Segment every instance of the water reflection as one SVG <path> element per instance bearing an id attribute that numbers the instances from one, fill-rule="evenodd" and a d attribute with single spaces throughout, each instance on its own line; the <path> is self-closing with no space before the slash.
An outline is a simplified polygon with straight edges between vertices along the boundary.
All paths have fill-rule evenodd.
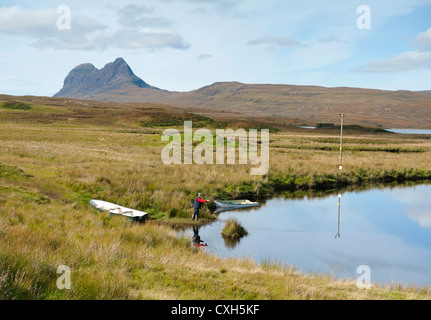
<path id="1" fill-rule="evenodd" d="M 226 248 L 233 249 L 239 244 L 241 239 L 239 238 L 231 238 L 223 236 L 224 244 Z"/>
<path id="2" fill-rule="evenodd" d="M 215 214 L 224 213 L 222 212 L 227 212 L 235 210 L 241 210 L 239 209 L 223 208 L 217 208 L 214 212 Z"/>
<path id="3" fill-rule="evenodd" d="M 335 237 L 336 238 L 340 238 L 340 218 L 341 202 L 341 194 L 338 194 L 338 218 L 337 229 L 337 233 Z"/>
<path id="4" fill-rule="evenodd" d="M 372 281 L 381 282 L 401 281 L 406 284 L 431 285 L 431 196 L 431 185 L 421 185 L 414 187 L 395 187 L 375 189 L 358 192 L 354 191 L 327 194 L 318 198 L 306 196 L 300 199 L 284 198 L 276 198 L 262 201 L 259 208 L 221 212 L 218 221 L 201 228 L 201 234 L 211 245 L 207 251 L 225 257 L 249 257 L 259 262 L 270 260 L 294 265 L 304 272 L 330 273 L 337 277 L 357 278 L 356 270 L 359 265 L 366 265 L 370 267 Z M 224 220 L 235 217 L 250 234 L 236 243 L 228 243 L 221 235 Z M 337 217 L 334 211 L 337 204 Z M 341 226 L 344 235 L 341 239 Z"/>
<path id="5" fill-rule="evenodd" d="M 195 247 L 199 248 L 200 247 L 206 247 L 209 246 L 205 243 L 206 244 L 202 244 L 205 242 L 200 238 L 199 233 L 199 227 L 195 226 L 194 225 L 193 230 L 192 243 L 193 243 Z"/>

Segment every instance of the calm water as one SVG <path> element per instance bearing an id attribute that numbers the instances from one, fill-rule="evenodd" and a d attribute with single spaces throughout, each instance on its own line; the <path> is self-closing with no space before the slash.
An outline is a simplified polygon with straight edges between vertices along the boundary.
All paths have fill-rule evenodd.
<path id="1" fill-rule="evenodd" d="M 245 211 L 233 211 L 221 213 L 217 222 L 200 228 L 199 235 L 210 246 L 200 249 L 225 257 L 249 257 L 261 262 L 266 260 L 293 265 L 304 272 L 331 273 L 337 277 L 358 278 L 357 267 L 361 265 L 370 266 L 372 282 L 388 283 L 392 281 L 396 283 L 426 285 L 431 285 L 431 185 L 380 189 L 359 192 L 347 192 L 342 194 L 340 200 L 340 210 L 338 210 L 338 195 L 328 197 L 297 200 L 277 199 L 270 200 L 260 207 Z M 221 234 L 225 219 L 234 216 L 249 233 L 236 244 L 226 244 Z M 192 236 L 192 231 L 187 230 L 186 234 Z"/>
<path id="2" fill-rule="evenodd" d="M 431 129 L 385 129 L 386 131 L 403 134 L 431 134 Z M 308 129 L 316 129 L 316 127 L 308 126 L 300 126 L 301 128 Z"/>
<path id="3" fill-rule="evenodd" d="M 386 131 L 395 132 L 393 133 L 408 134 L 431 134 L 431 130 L 425 129 L 385 129 Z"/>

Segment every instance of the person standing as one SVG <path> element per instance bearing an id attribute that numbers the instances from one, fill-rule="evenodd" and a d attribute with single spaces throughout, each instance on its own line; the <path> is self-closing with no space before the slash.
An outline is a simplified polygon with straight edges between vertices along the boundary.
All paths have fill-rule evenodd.
<path id="1" fill-rule="evenodd" d="M 209 202 L 209 200 L 202 200 L 202 193 L 198 193 L 198 197 L 194 200 L 194 206 L 193 204 L 194 212 L 192 216 L 191 220 L 194 220 L 196 216 L 196 219 L 198 222 L 199 218 L 199 211 L 201 208 L 203 203 Z"/>

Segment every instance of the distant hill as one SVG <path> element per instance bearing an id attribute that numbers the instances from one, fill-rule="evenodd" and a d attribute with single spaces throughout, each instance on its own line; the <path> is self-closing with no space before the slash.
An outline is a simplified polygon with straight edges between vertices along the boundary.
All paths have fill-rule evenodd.
<path id="1" fill-rule="evenodd" d="M 238 82 L 218 82 L 189 92 L 173 92 L 152 87 L 136 76 L 124 60 L 120 58 L 99 70 L 90 64 L 83 64 L 73 69 L 66 78 L 63 89 L 54 96 L 86 99 L 104 102 L 118 102 L 127 103 L 146 102 L 159 103 L 184 108 L 205 116 L 230 117 L 235 113 L 237 118 L 272 118 L 284 123 L 314 125 L 318 123 L 339 123 L 339 113 L 345 113 L 346 124 L 400 128 L 431 128 L 431 95 L 426 92 L 394 91 L 341 87 L 333 88 L 310 86 L 259 84 L 246 84 Z"/>
<path id="2" fill-rule="evenodd" d="M 59 92 L 54 95 L 54 97 L 66 97 L 73 98 L 90 99 L 95 96 L 102 96 L 107 93 L 112 93 L 121 94 L 122 90 L 149 88 L 153 90 L 157 88 L 151 86 L 135 75 L 123 58 L 117 58 L 114 62 L 106 64 L 103 68 L 99 70 L 89 63 L 85 63 L 78 66 L 71 70 L 65 79 L 63 88 Z"/>

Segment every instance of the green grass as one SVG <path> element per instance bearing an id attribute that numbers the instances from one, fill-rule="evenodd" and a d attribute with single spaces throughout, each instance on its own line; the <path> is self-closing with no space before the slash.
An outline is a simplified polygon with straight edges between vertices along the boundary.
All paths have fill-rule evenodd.
<path id="1" fill-rule="evenodd" d="M 221 234 L 224 240 L 225 245 L 230 248 L 234 248 L 241 239 L 242 238 L 248 235 L 248 233 L 244 228 L 236 219 L 232 218 L 228 218 L 225 222 L 225 224 L 222 230 Z"/>
<path id="2" fill-rule="evenodd" d="M 16 101 L 7 101 L 9 102 L 4 102 L 2 105 L 2 107 L 6 109 L 17 110 L 28 110 L 32 109 L 31 105 L 27 103 Z"/>
<path id="3" fill-rule="evenodd" d="M 27 174 L 21 169 L 15 166 L 12 166 L 0 163 L 0 178 L 4 178 L 8 179 L 15 180 L 25 179 L 31 177 L 31 175 Z"/>
<path id="4" fill-rule="evenodd" d="M 168 114 L 165 112 L 153 112 L 148 118 L 142 121 L 142 126 L 147 127 L 179 127 L 184 126 L 184 121 L 192 121 L 195 128 L 212 127 L 222 127 L 226 124 L 224 123 L 217 122 L 210 118 L 202 116 L 189 113 L 176 113 Z"/>
<path id="5" fill-rule="evenodd" d="M 232 218 L 230 218 L 225 221 L 225 223 L 224 227 L 222 231 L 222 236 L 231 239 L 239 239 L 247 235 L 248 233 L 239 223 L 236 219 Z"/>

